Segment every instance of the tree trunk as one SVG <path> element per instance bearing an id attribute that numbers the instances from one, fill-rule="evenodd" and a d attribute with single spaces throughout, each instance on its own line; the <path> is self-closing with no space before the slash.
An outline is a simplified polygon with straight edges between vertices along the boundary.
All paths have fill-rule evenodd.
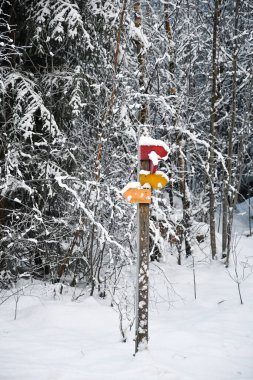
<path id="1" fill-rule="evenodd" d="M 135 352 L 136 353 L 147 345 L 148 339 L 148 304 L 149 300 L 148 295 L 149 279 L 148 275 L 149 261 L 149 204 L 138 204 L 138 222 L 139 226 L 138 237 L 138 261 L 137 274 L 138 278 L 137 281 L 136 324 L 136 329 Z M 141 40 L 135 38 L 134 42 L 136 49 L 139 72 L 139 90 L 141 94 L 145 91 L 145 52 L 143 44 Z M 139 125 L 139 135 L 140 137 L 142 127 L 146 122 L 148 115 L 148 109 L 146 101 L 142 103 L 138 117 Z M 141 10 L 141 5 L 140 1 L 134 1 L 134 23 L 136 28 L 141 28 L 142 23 Z M 149 170 L 149 161 L 140 161 L 140 170 Z"/>
<path id="2" fill-rule="evenodd" d="M 215 219 L 216 215 L 216 206 L 215 187 L 214 187 L 216 176 L 216 163 L 215 150 L 216 140 L 217 136 L 216 125 L 218 118 L 217 102 L 218 98 L 218 61 L 219 39 L 220 10 L 222 0 L 215 0 L 214 20 L 213 31 L 212 63 L 212 92 L 211 103 L 210 126 L 210 135 L 209 162 L 209 194 L 210 232 L 211 253 L 213 260 L 216 256 L 217 251 L 216 246 L 216 223 Z"/>
<path id="3" fill-rule="evenodd" d="M 171 79 L 169 85 L 168 92 L 170 96 L 175 96 L 173 101 L 176 112 L 172 118 L 173 124 L 175 128 L 177 146 L 178 146 L 177 158 L 177 162 L 179 181 L 179 188 L 182 195 L 183 217 L 183 225 L 184 231 L 185 247 L 186 257 L 190 256 L 192 252 L 190 243 L 189 234 L 191 226 L 191 204 L 189 195 L 189 191 L 186 179 L 185 166 L 185 160 L 183 152 L 184 140 L 182 132 L 178 124 L 179 116 L 178 114 L 177 95 L 175 76 L 175 67 L 176 67 L 174 46 L 173 39 L 172 30 L 169 17 L 169 8 L 167 0 L 164 5 L 165 24 L 165 28 L 167 36 L 168 42 L 168 51 L 170 59 L 169 66 L 170 77 Z M 181 258 L 178 258 L 178 263 L 181 263 Z M 181 252 L 177 253 L 180 257 Z"/>
<path id="4" fill-rule="evenodd" d="M 229 129 L 228 138 L 228 150 L 227 165 L 228 179 L 226 189 L 226 193 L 224 196 L 227 200 L 228 211 L 227 228 L 227 242 L 226 263 L 226 267 L 228 267 L 229 263 L 231 247 L 232 231 L 233 222 L 234 200 L 235 193 L 234 192 L 234 183 L 232 175 L 233 153 L 233 141 L 234 133 L 236 125 L 237 107 L 237 66 L 238 44 L 238 40 L 237 36 L 238 32 L 239 12 L 240 4 L 240 0 L 236 0 L 235 4 L 234 25 L 233 51 L 232 64 L 232 105 L 231 124 Z"/>

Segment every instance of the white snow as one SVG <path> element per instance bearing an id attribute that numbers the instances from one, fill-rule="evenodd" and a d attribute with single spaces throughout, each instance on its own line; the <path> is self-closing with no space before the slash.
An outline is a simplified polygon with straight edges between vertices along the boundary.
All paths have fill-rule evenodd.
<path id="1" fill-rule="evenodd" d="M 146 35 L 144 33 L 142 27 L 136 27 L 132 21 L 130 24 L 130 33 L 131 39 L 139 41 L 142 45 L 145 52 L 150 46 L 150 44 L 148 40 Z"/>
<path id="2" fill-rule="evenodd" d="M 144 170 L 140 170 L 139 174 L 142 175 L 149 175 L 150 173 L 150 171 Z"/>
<path id="3" fill-rule="evenodd" d="M 0 290 L 0 336 L 1 380 L 168 380 L 253 380 L 253 299 L 252 295 L 253 283 L 252 267 L 253 263 L 252 247 L 253 237 L 246 237 L 242 230 L 248 230 L 247 217 L 239 226 L 242 233 L 234 251 L 237 258 L 237 269 L 232 254 L 231 267 L 226 271 L 222 262 L 210 260 L 210 244 L 208 240 L 194 248 L 197 291 L 197 300 L 194 299 L 193 284 L 192 258 L 183 260 L 183 266 L 176 265 L 176 258 L 168 253 L 163 263 L 150 263 L 150 285 L 149 340 L 148 347 L 134 356 L 134 327 L 128 333 L 127 343 L 123 343 L 120 335 L 117 308 L 110 307 L 110 295 L 104 301 L 96 297 L 83 296 L 78 298 L 80 290 L 64 286 L 62 296 L 60 293 L 60 284 L 52 285 L 37 281 L 20 280 L 11 291 Z M 229 275 L 234 275 L 236 268 L 241 280 L 241 288 L 244 305 L 240 304 L 236 284 Z M 15 307 L 17 312 L 15 321 Z"/>
<path id="4" fill-rule="evenodd" d="M 154 139 L 148 136 L 141 136 L 139 141 L 139 145 L 142 146 L 162 146 L 169 154 L 169 150 L 170 150 L 167 144 L 163 141 L 158 139 Z"/>
<path id="5" fill-rule="evenodd" d="M 157 171 L 152 175 L 155 175 L 163 177 L 168 182 L 170 181 L 169 177 L 162 171 Z M 139 174 L 142 175 L 147 175 L 151 174 L 150 171 L 144 170 L 140 170 Z"/>
<path id="6" fill-rule="evenodd" d="M 121 194 L 122 194 L 126 193 L 129 189 L 138 188 L 136 189 L 141 188 L 141 186 L 140 182 L 130 182 L 121 190 Z"/>
<path id="7" fill-rule="evenodd" d="M 252 220 L 253 212 L 253 197 L 248 199 L 241 203 L 237 204 L 236 208 L 236 212 L 234 213 L 234 217 L 236 229 L 237 234 L 244 234 L 242 233 L 248 234 L 250 229 L 249 222 L 251 219 L 251 223 L 252 233 L 253 231 L 253 218 Z"/>
<path id="8" fill-rule="evenodd" d="M 158 165 L 159 159 L 160 158 L 155 151 L 153 151 L 148 155 L 150 160 L 151 162 L 152 160 L 153 165 L 156 166 Z"/>

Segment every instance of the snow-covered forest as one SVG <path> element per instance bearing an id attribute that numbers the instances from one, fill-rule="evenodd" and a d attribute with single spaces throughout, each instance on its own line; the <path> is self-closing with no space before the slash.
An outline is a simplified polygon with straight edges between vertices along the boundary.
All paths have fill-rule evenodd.
<path id="1" fill-rule="evenodd" d="M 82 379 L 203 380 L 252 380 L 253 330 L 252 318 L 253 256 L 252 251 L 253 141 L 252 116 L 253 82 L 253 4 L 248 0 L 0 0 L 0 303 L 0 336 L 0 362 L 4 362 L 2 380 L 19 379 Z M 163 190 L 153 190 L 149 221 L 150 333 L 149 349 L 132 357 L 134 350 L 136 302 L 136 268 L 138 260 L 137 217 L 138 207 L 122 198 L 122 190 L 127 183 L 138 180 L 138 153 L 140 136 L 160 140 L 169 147 L 168 159 L 159 162 L 158 169 L 170 180 Z M 38 350 L 42 365 L 32 363 L 33 350 Z M 53 356 L 47 351 L 55 344 Z M 185 343 L 189 349 L 186 353 L 181 350 Z"/>

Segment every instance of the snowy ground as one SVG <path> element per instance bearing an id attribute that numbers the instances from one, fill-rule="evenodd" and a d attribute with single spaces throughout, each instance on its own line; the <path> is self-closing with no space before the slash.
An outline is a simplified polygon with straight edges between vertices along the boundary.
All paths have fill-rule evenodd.
<path id="1" fill-rule="evenodd" d="M 242 274 L 242 262 L 248 262 L 244 273 L 249 276 L 240 284 L 244 305 L 240 304 L 236 283 L 231 278 L 221 262 L 210 262 L 203 253 L 196 251 L 196 265 L 197 299 L 194 299 L 191 259 L 180 267 L 176 265 L 174 258 L 169 258 L 167 263 L 159 264 L 171 283 L 166 285 L 165 278 L 157 267 L 151 265 L 151 308 L 149 325 L 150 331 L 149 349 L 133 356 L 134 349 L 133 334 L 129 336 L 127 342 L 123 343 L 120 337 L 118 315 L 114 309 L 108 306 L 108 300 L 101 300 L 90 297 L 81 297 L 75 301 L 71 301 L 73 289 L 65 288 L 63 296 L 54 292 L 55 286 L 36 282 L 32 284 L 28 282 L 23 283 L 26 287 L 19 298 L 13 296 L 0 306 L 0 380 L 160 380 L 253 380 L 253 275 L 250 270 L 253 263 L 253 237 L 239 236 L 237 250 L 239 257 L 237 269 Z M 240 227 L 248 230 L 246 220 L 240 220 Z M 17 317 L 15 321 L 15 300 L 17 300 Z M 8 295 L 1 291 L 0 296 L 2 300 Z M 234 276 L 234 268 L 231 264 L 230 274 Z M 202 248 L 205 252 L 208 248 L 204 242 Z"/>

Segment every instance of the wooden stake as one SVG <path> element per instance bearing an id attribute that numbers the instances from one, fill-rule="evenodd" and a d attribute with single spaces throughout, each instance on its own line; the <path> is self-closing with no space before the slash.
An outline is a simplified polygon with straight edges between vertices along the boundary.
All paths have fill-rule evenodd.
<path id="1" fill-rule="evenodd" d="M 137 296 L 136 319 L 136 329 L 135 352 L 136 353 L 140 350 L 147 347 L 148 339 L 148 301 L 149 274 L 149 204 L 138 204 L 138 220 L 139 226 L 138 239 L 138 258 L 137 281 Z M 149 160 L 145 160 L 140 162 L 140 170 L 149 170 Z"/>

